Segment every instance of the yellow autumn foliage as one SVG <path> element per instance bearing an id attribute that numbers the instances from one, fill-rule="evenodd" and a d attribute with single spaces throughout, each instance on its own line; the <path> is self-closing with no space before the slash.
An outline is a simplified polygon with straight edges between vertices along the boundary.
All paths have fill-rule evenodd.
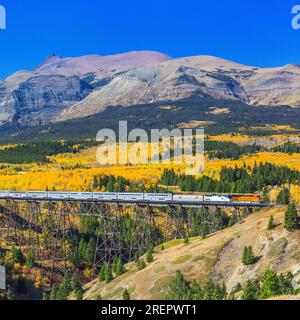
<path id="1" fill-rule="evenodd" d="M 291 195 L 295 202 L 299 204 L 300 204 L 300 186 L 298 185 L 291 185 L 290 188 Z"/>
<path id="2" fill-rule="evenodd" d="M 51 157 L 53 164 L 37 165 L 22 165 L 22 171 L 10 170 L 8 174 L 7 169 L 0 170 L 0 190 L 52 190 L 53 186 L 57 190 L 84 191 L 89 190 L 95 175 L 107 175 L 122 176 L 132 181 L 144 182 L 147 185 L 152 185 L 156 183 L 166 168 L 174 169 L 176 173 L 185 173 L 185 165 L 173 164 L 146 164 L 128 165 L 100 166 L 96 160 L 96 149 L 92 148 L 77 154 L 64 154 Z M 285 165 L 292 169 L 300 170 L 300 154 L 273 153 L 271 152 L 262 152 L 249 156 L 245 156 L 238 160 L 217 159 L 213 160 L 205 159 L 205 169 L 204 174 L 214 178 L 218 178 L 220 170 L 224 167 L 241 167 L 246 163 L 247 166 L 253 167 L 256 161 L 257 164 L 269 162 L 278 165 Z"/>
<path id="3" fill-rule="evenodd" d="M 268 136 L 250 136 L 242 134 L 227 134 L 212 136 L 208 136 L 207 138 L 212 141 L 217 141 L 230 142 L 235 143 L 239 145 L 248 145 L 255 144 L 269 147 L 273 146 L 272 147 L 284 144 L 286 142 L 295 140 L 299 140 L 299 134 L 283 134 L 277 133 L 279 134 L 275 134 Z"/>
<path id="4" fill-rule="evenodd" d="M 68 190 L 73 191 L 86 191 L 91 190 L 94 176 L 99 175 L 107 175 L 122 176 L 131 181 L 143 183 L 147 187 L 156 184 L 165 169 L 174 169 L 176 173 L 183 174 L 186 168 L 184 164 L 176 164 L 172 161 L 171 164 L 156 164 L 106 165 L 102 165 L 97 162 L 97 148 L 93 147 L 82 151 L 78 153 L 69 153 L 56 155 L 48 158 L 52 163 L 40 165 L 36 164 L 8 165 L 4 165 L 0 170 L 0 190 L 51 190 L 54 188 L 58 191 Z M 241 167 L 245 165 L 252 167 L 256 164 L 268 162 L 277 165 L 285 165 L 292 169 L 300 170 L 300 154 L 292 154 L 268 152 L 259 152 L 249 156 L 245 156 L 238 160 L 216 159 L 211 160 L 206 157 L 204 174 L 213 178 L 218 179 L 222 167 Z M 230 135 L 212 136 L 208 138 L 212 140 L 245 143 L 255 138 L 239 134 L 241 135 Z M 300 186 L 291 186 L 292 197 L 300 203 Z M 281 135 L 270 137 L 273 139 L 277 138 L 276 143 L 292 136 L 292 135 Z M 152 146 L 148 143 L 140 144 L 140 148 L 150 151 Z M 288 128 L 280 126 L 277 130 L 289 129 L 293 132 L 292 128 Z M 161 146 L 157 147 L 161 152 Z"/>

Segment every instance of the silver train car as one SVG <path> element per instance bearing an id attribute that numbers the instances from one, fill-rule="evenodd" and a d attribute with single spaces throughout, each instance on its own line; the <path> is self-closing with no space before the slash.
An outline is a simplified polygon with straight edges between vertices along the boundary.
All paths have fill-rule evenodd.
<path id="1" fill-rule="evenodd" d="M 28 199 L 29 198 L 36 199 L 36 198 L 41 199 L 47 199 L 48 197 L 48 192 L 46 191 L 31 191 L 27 192 L 27 194 Z M 0 196 L 1 198 L 1 194 Z"/>
<path id="2" fill-rule="evenodd" d="M 173 194 L 153 193 L 143 193 L 125 192 L 121 193 L 107 192 L 75 192 L 41 191 L 0 191 L 0 198 L 29 199 L 37 199 L 70 200 L 99 200 L 114 201 L 118 200 L 123 201 L 148 201 L 157 202 L 172 201 L 173 199 Z"/>
<path id="3" fill-rule="evenodd" d="M 204 198 L 203 196 L 193 195 L 180 195 L 174 194 L 173 197 L 173 201 L 184 202 L 203 202 Z"/>
<path id="4" fill-rule="evenodd" d="M 173 196 L 172 194 L 158 193 L 144 193 L 144 200 L 147 201 L 160 202 L 171 201 L 173 200 Z"/>
<path id="5" fill-rule="evenodd" d="M 118 200 L 125 201 L 143 201 L 144 199 L 144 193 L 118 193 L 117 196 Z"/>
<path id="6" fill-rule="evenodd" d="M 93 200 L 118 200 L 117 193 L 101 192 L 94 192 L 93 195 Z"/>

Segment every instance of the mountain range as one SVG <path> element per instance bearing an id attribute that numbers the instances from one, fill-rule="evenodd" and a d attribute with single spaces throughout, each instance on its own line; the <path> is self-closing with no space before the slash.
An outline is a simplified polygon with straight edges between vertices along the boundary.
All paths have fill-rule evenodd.
<path id="1" fill-rule="evenodd" d="M 273 68 L 261 68 L 249 66 L 210 56 L 196 56 L 174 59 L 161 53 L 152 51 L 137 51 L 108 56 L 90 55 L 74 58 L 64 58 L 54 55 L 49 56 L 44 62 L 31 71 L 19 71 L 0 81 L 0 126 L 7 124 L 22 126 L 32 126 L 71 120 L 92 116 L 103 112 L 109 107 L 129 107 L 146 104 L 170 103 L 196 97 L 200 100 L 210 99 L 238 102 L 251 106 L 287 106 L 298 109 L 300 105 L 300 65 L 289 65 Z"/>

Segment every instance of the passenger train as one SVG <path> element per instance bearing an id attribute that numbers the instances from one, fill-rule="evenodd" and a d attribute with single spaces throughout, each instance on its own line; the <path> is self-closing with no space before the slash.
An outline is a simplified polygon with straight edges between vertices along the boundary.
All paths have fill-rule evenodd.
<path id="1" fill-rule="evenodd" d="M 48 199 L 59 200 L 88 200 L 111 201 L 118 201 L 122 202 L 127 201 L 154 202 L 178 202 L 185 203 L 183 202 L 192 203 L 202 202 L 227 203 L 261 203 L 263 198 L 259 195 L 183 195 L 168 193 L 133 193 L 125 192 L 121 193 L 107 192 L 67 192 L 45 191 L 0 191 L 0 198 L 27 199 L 34 199 L 39 200 Z"/>

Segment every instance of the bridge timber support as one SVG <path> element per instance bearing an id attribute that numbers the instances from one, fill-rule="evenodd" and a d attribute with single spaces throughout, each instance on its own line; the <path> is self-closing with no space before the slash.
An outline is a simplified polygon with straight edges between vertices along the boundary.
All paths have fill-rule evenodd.
<path id="1" fill-rule="evenodd" d="M 193 207 L 181 205 L 165 205 L 161 206 L 126 203 L 109 203 L 93 201 L 66 201 L 60 200 L 52 201 L 40 200 L 8 199 L 0 202 L 0 237 L 7 247 L 18 246 L 27 254 L 32 251 L 38 260 L 44 267 L 45 272 L 49 277 L 51 285 L 58 273 L 62 275 L 65 270 L 76 269 L 76 263 L 69 263 L 76 260 L 76 243 L 78 246 L 78 235 L 81 221 L 90 217 L 95 224 L 95 243 L 92 254 L 92 277 L 104 263 L 111 263 L 115 258 L 120 257 L 124 263 L 130 262 L 142 255 L 153 246 L 175 238 L 182 239 L 193 235 L 193 223 L 196 218 L 206 227 L 208 234 L 217 231 L 216 227 L 223 217 L 222 212 L 229 209 L 221 206 L 211 205 Z M 238 205 L 231 208 L 231 217 L 234 223 L 243 219 L 254 210 L 251 205 L 239 207 Z"/>

